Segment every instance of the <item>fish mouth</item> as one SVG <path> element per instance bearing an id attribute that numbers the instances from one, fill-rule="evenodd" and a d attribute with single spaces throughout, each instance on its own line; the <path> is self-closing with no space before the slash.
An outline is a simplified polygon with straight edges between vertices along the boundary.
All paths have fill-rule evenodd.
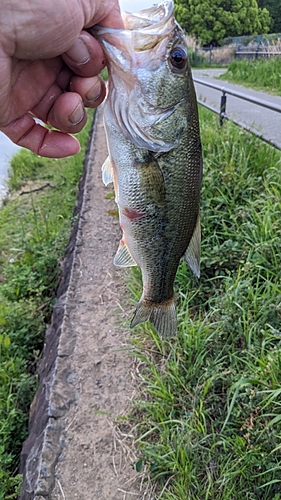
<path id="1" fill-rule="evenodd" d="M 126 12 L 122 13 L 126 30 L 136 30 L 140 31 L 144 30 L 145 33 L 155 34 L 155 30 L 158 33 L 165 25 L 169 19 L 173 14 L 174 5 L 173 1 L 165 1 L 148 9 L 144 9 L 137 13 L 130 13 Z"/>
<path id="2" fill-rule="evenodd" d="M 165 1 L 149 9 L 142 10 L 138 13 L 129 13 L 125 12 L 123 15 L 125 30 L 133 32 L 134 41 L 133 43 L 135 52 L 151 49 L 170 33 L 174 27 L 174 19 L 173 15 L 174 9 L 174 5 L 173 1 Z"/>
<path id="3" fill-rule="evenodd" d="M 138 52 L 152 49 L 171 33 L 174 28 L 174 2 L 171 0 L 167 0 L 148 9 L 144 9 L 137 13 L 132 13 L 124 12 L 122 15 L 124 22 L 124 29 L 105 28 L 97 25 L 89 30 L 101 43 L 104 47 L 107 56 L 111 59 L 117 55 L 110 48 Z"/>
<path id="4" fill-rule="evenodd" d="M 125 29 L 116 29 L 96 26 L 90 30 L 102 45 L 108 62 L 109 79 L 108 92 L 111 98 L 106 101 L 105 111 L 108 117 L 113 117 L 126 138 L 139 148 L 144 148 L 154 152 L 166 152 L 177 146 L 180 139 L 161 139 L 156 128 L 165 120 L 169 118 L 180 104 L 179 102 L 162 103 L 162 105 L 154 103 L 154 95 L 147 95 L 142 86 L 147 75 L 153 75 L 165 62 L 168 46 L 173 39 L 178 28 L 174 15 L 174 1 L 166 0 L 151 8 L 143 10 L 137 13 L 123 13 Z"/>

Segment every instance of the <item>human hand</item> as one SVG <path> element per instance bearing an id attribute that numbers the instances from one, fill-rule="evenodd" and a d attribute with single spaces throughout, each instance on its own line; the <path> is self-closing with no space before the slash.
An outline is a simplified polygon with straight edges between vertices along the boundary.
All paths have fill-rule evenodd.
<path id="1" fill-rule="evenodd" d="M 105 84 L 98 75 L 106 63 L 101 46 L 85 29 L 97 24 L 114 28 L 122 28 L 123 24 L 119 9 L 118 0 L 20 0 L 0 0 L 1 17 L 0 22 L 0 128 L 14 143 L 27 148 L 41 156 L 52 157 L 62 157 L 78 153 L 80 147 L 78 141 L 71 134 L 79 132 L 84 126 L 87 120 L 85 106 L 96 108 L 105 98 Z M 35 121 L 33 116 L 59 130 L 50 130 Z"/>

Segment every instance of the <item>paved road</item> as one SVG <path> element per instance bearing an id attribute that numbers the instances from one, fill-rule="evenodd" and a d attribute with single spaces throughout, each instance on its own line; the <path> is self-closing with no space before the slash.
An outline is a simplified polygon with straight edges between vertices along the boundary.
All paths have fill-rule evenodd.
<path id="1" fill-rule="evenodd" d="M 228 117 L 234 118 L 257 131 L 258 134 L 262 134 L 267 140 L 272 141 L 281 149 L 281 114 L 229 95 L 227 97 L 227 105 L 226 109 Z M 217 78 L 219 75 L 223 74 L 224 70 L 218 69 L 193 69 L 193 77 L 214 83 L 219 86 L 237 91 L 277 104 L 281 106 L 281 97 L 271 95 L 264 92 L 252 90 L 236 84 L 232 84 Z M 220 102 L 221 92 L 207 87 L 201 84 L 195 83 L 198 100 L 204 101 L 213 107 L 219 110 Z"/>

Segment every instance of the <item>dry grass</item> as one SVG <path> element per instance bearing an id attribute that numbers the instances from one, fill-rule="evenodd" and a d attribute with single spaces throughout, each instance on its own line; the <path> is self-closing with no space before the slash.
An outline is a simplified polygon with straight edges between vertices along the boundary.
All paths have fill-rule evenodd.
<path id="1" fill-rule="evenodd" d="M 269 44 L 267 45 L 265 44 L 261 44 L 260 49 L 270 53 L 274 54 L 278 52 L 279 54 L 281 51 L 281 40 L 279 37 L 277 40 L 273 41 Z"/>
<path id="2" fill-rule="evenodd" d="M 212 49 L 212 54 L 211 56 L 212 64 L 220 64 L 225 65 L 230 63 L 234 58 L 234 57 L 236 50 L 236 46 L 234 45 L 230 45 L 228 46 L 220 47 Z M 206 63 L 210 61 L 210 52 L 205 50 L 199 49 L 198 54 L 206 59 Z"/>
<path id="3" fill-rule="evenodd" d="M 210 59 L 210 50 L 205 50 L 201 48 L 200 42 L 195 39 L 196 38 L 190 35 L 186 37 L 187 41 L 188 47 L 193 54 L 194 52 L 200 61 L 201 59 L 201 64 L 227 65 L 231 63 L 234 59 L 238 46 L 234 43 L 220 47 L 216 47 L 212 48 L 211 55 Z M 279 39 L 273 40 L 269 43 L 265 42 L 259 45 L 259 50 L 262 52 L 269 52 L 269 58 L 270 54 L 275 55 L 281 51 L 281 39 L 277 38 Z M 248 44 L 246 49 L 255 51 L 257 47 L 257 43 L 253 41 Z"/>
<path id="4" fill-rule="evenodd" d="M 186 38 L 188 48 L 192 50 L 192 51 L 196 51 L 198 50 L 200 46 L 198 41 L 196 40 L 195 36 L 191 35 L 187 35 Z"/>

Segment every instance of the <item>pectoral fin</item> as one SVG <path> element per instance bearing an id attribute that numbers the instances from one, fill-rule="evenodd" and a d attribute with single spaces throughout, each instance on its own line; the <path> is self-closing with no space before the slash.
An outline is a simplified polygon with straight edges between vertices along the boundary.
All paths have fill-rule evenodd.
<path id="1" fill-rule="evenodd" d="M 164 178 L 163 173 L 156 159 L 150 154 L 147 159 L 144 163 L 136 162 L 135 165 L 138 169 L 141 188 L 142 192 L 146 194 L 146 201 L 150 201 L 154 203 L 161 204 L 165 203 L 165 195 L 166 191 Z"/>
<path id="2" fill-rule="evenodd" d="M 106 186 L 112 182 L 113 182 L 113 174 L 112 165 L 110 160 L 108 156 L 107 158 L 102 165 L 102 180 L 103 182 Z"/>
<path id="3" fill-rule="evenodd" d="M 200 218 L 198 215 L 196 226 L 194 232 L 184 256 L 187 263 L 191 270 L 198 279 L 200 276 L 200 257 L 201 237 L 201 233 Z"/>
<path id="4" fill-rule="evenodd" d="M 124 242 L 125 241 L 121 240 L 116 254 L 114 260 L 114 265 L 120 267 L 126 267 L 137 266 L 137 265 L 129 251 L 128 247 L 127 246 Z"/>

